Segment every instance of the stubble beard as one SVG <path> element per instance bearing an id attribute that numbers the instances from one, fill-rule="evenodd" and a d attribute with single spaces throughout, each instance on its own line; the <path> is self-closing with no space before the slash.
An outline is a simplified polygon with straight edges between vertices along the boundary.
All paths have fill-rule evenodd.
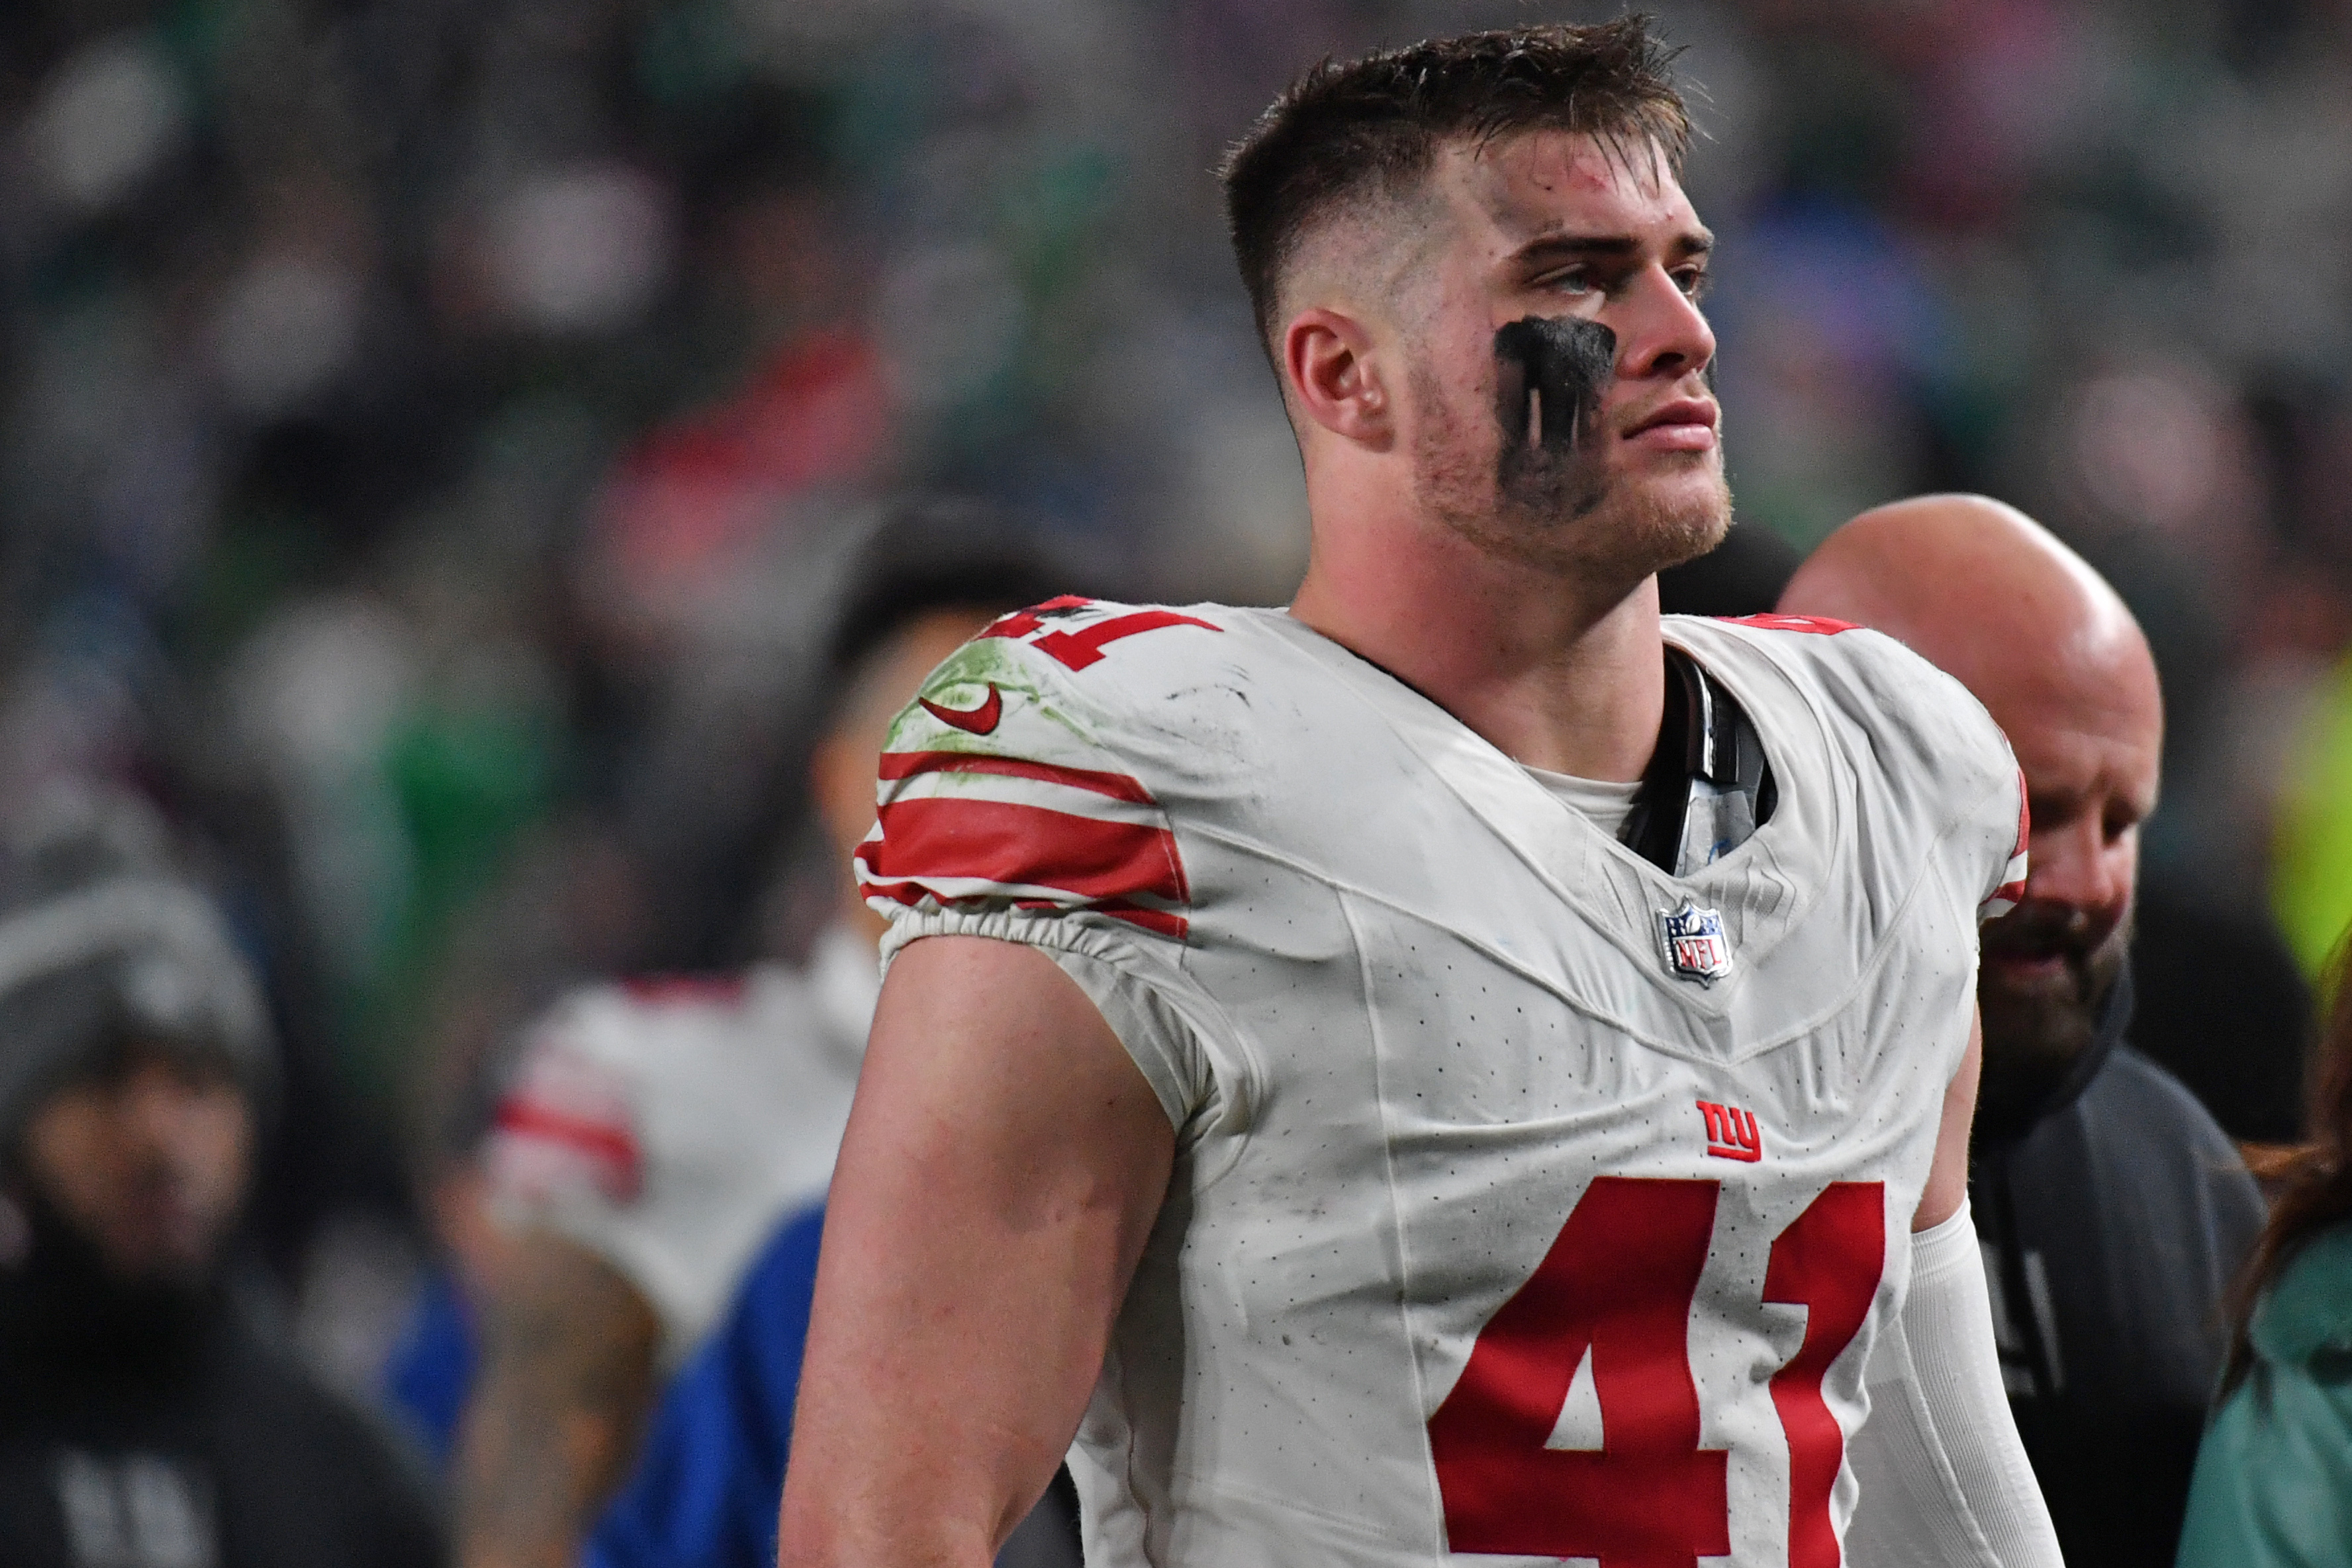
<path id="1" fill-rule="evenodd" d="M 2133 925 L 2127 917 L 2093 947 L 2066 954 L 2063 984 L 2053 989 L 2011 988 L 1989 974 L 1978 991 L 1983 1024 L 1983 1061 L 1979 1119 L 1985 1131 L 1996 1136 L 2014 1135 L 2060 1086 L 2095 1041 L 2103 1011 L 2126 958 Z M 2004 935 L 1989 929 L 1989 946 L 1998 947 Z"/>
<path id="2" fill-rule="evenodd" d="M 1469 417 L 1447 399 L 1434 372 L 1425 364 L 1413 367 L 1409 380 L 1419 410 L 1412 465 L 1414 497 L 1421 510 L 1484 552 L 1545 572 L 1592 584 L 1618 599 L 1660 570 L 1702 556 L 1721 542 L 1730 524 L 1731 498 L 1720 467 L 1704 455 L 1691 454 L 1686 461 L 1708 469 L 1711 485 L 1650 485 L 1612 468 L 1599 446 L 1614 436 L 1604 429 L 1568 452 L 1521 450 L 1516 462 L 1491 417 Z"/>

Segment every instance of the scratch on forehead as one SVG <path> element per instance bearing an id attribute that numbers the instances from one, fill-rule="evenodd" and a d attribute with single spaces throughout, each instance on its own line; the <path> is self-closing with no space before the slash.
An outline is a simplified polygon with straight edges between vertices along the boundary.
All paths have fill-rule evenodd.
<path id="1" fill-rule="evenodd" d="M 1656 143 L 1558 131 L 1538 131 L 1511 135 L 1487 143 L 1461 143 L 1453 154 L 1467 188 L 1486 214 L 1516 242 L 1559 230 L 1564 222 L 1555 204 L 1570 193 L 1612 200 L 1633 196 L 1643 206 L 1671 204 L 1680 191 Z"/>

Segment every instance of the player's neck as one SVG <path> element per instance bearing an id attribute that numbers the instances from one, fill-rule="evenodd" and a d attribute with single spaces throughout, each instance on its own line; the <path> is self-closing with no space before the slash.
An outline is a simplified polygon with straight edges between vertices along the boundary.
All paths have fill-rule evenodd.
<path id="1" fill-rule="evenodd" d="M 1297 619 L 1405 681 L 1514 759 L 1529 766 L 1592 779 L 1631 781 L 1642 776 L 1654 749 L 1664 701 L 1664 671 L 1654 579 L 1608 602 L 1580 602 L 1573 585 L 1481 550 L 1450 531 L 1397 530 L 1405 537 L 1360 540 L 1366 548 L 1328 549 L 1320 538 L 1290 612 Z"/>

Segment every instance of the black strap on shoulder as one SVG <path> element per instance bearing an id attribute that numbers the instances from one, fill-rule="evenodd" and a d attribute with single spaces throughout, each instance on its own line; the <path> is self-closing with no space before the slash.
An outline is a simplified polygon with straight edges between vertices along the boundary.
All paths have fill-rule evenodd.
<path id="1" fill-rule="evenodd" d="M 1664 709 L 1657 745 L 1621 836 L 1624 844 L 1670 874 L 1686 874 L 1737 843 L 1711 844 L 1698 864 L 1685 864 L 1685 842 L 1695 797 L 1706 796 L 1710 810 L 1717 796 L 1744 796 L 1746 809 L 1717 813 L 1717 819 L 1745 822 L 1739 840 L 1769 820 L 1778 792 L 1755 727 L 1737 701 L 1685 652 L 1670 644 L 1664 647 L 1666 674 Z"/>

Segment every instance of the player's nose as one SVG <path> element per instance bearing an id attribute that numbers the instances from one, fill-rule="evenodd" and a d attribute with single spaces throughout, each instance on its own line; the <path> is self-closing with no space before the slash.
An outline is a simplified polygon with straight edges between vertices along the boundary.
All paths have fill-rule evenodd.
<path id="1" fill-rule="evenodd" d="M 1637 276 L 1621 298 L 1621 319 L 1612 324 L 1621 341 L 1620 376 L 1641 378 L 1684 375 L 1706 370 L 1716 351 L 1716 339 L 1698 303 L 1663 267 L 1651 266 Z"/>

